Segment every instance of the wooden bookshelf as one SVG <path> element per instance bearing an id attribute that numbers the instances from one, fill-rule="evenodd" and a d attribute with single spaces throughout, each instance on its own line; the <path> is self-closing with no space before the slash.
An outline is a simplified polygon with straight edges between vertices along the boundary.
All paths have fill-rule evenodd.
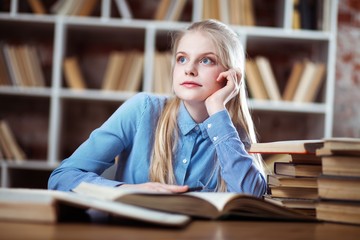
<path id="1" fill-rule="evenodd" d="M 97 127 L 105 120 L 125 101 L 139 91 L 153 92 L 156 86 L 154 78 L 157 74 L 155 65 L 157 53 L 167 53 L 170 49 L 170 32 L 174 32 L 187 26 L 190 22 L 202 19 L 205 6 L 203 0 L 186 0 L 176 21 L 164 19 L 155 20 L 154 16 L 162 0 L 126 0 L 128 13 L 121 8 L 117 0 L 96 0 L 92 9 L 86 16 L 64 14 L 60 16 L 51 10 L 59 0 L 41 1 L 46 13 L 35 13 L 29 1 L 10 0 L 0 2 L 0 44 L 2 57 L 4 44 L 27 46 L 35 46 L 44 78 L 44 86 L 16 86 L 10 83 L 0 85 L 0 118 L 7 120 L 28 159 L 20 163 L 0 159 L 1 187 L 16 187 L 27 186 L 28 176 L 38 179 L 30 187 L 44 187 L 49 173 L 56 166 L 85 140 L 93 129 Z M 337 8 L 338 1 L 313 0 L 325 9 L 318 14 L 316 29 L 293 28 L 293 13 L 294 7 L 292 1 L 276 1 L 256 0 L 251 2 L 253 22 L 240 22 L 230 25 L 239 35 L 249 59 L 253 60 L 260 55 L 269 59 L 281 97 L 286 87 L 293 67 L 296 62 L 307 60 L 325 65 L 324 78 L 313 101 L 307 102 L 297 102 L 286 100 L 255 99 L 249 96 L 260 141 L 268 141 L 330 137 L 332 133 L 332 124 L 334 91 Z M 142 53 L 144 61 L 140 75 L 140 83 L 132 90 L 103 90 L 103 83 L 111 53 L 130 51 Z M 68 87 L 63 69 L 64 59 L 75 56 L 86 85 L 85 89 L 73 89 Z M 218 18 L 230 13 L 229 6 L 236 3 L 232 0 L 225 1 L 210 1 L 219 6 L 222 12 Z"/>

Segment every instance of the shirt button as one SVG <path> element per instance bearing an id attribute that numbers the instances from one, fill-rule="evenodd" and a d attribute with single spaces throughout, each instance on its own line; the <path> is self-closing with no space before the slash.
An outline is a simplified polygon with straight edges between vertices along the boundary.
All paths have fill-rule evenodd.
<path id="1" fill-rule="evenodd" d="M 213 141 L 217 141 L 218 137 L 219 136 L 215 136 L 214 138 L 213 136 Z"/>
<path id="2" fill-rule="evenodd" d="M 207 126 L 208 129 L 212 127 L 212 124 L 210 122 Z"/>
<path id="3" fill-rule="evenodd" d="M 183 159 L 182 161 L 185 165 L 187 163 L 187 159 Z"/>
<path id="4" fill-rule="evenodd" d="M 199 126 L 196 126 L 195 129 L 196 131 L 199 130 Z"/>

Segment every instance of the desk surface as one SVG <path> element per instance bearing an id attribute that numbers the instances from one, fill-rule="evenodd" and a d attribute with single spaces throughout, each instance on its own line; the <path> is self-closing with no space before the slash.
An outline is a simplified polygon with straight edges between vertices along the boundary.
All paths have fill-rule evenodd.
<path id="1" fill-rule="evenodd" d="M 324 239 L 328 240 L 333 239 L 360 239 L 360 226 L 328 223 L 285 222 L 251 221 L 194 221 L 182 229 L 165 228 L 153 226 L 142 226 L 134 224 L 105 224 L 83 223 L 34 224 L 9 222 L 0 222 L 0 239 L 38 239 L 85 239 L 89 240 L 134 239 L 154 239 L 158 240 L 165 239 L 255 239 L 277 239 L 275 240 L 284 239 Z"/>

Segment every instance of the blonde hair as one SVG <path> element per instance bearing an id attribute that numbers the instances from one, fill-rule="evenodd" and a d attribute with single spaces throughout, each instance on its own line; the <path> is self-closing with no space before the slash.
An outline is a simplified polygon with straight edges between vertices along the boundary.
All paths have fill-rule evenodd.
<path id="1" fill-rule="evenodd" d="M 245 72 L 244 73 L 245 57 L 244 50 L 237 34 L 225 24 L 215 20 L 203 20 L 205 21 L 196 22 L 191 25 L 184 31 L 178 32 L 173 41 L 173 56 L 181 39 L 187 32 L 200 31 L 206 33 L 218 48 L 217 52 L 221 64 L 227 69 L 234 69 L 241 72 L 241 79 L 238 94 L 229 101 L 226 106 L 234 125 L 238 131 L 240 136 L 246 147 L 253 143 L 257 142 L 255 129 L 248 105 L 246 86 L 244 78 Z M 165 106 L 162 114 L 159 119 L 155 135 L 155 139 L 153 151 L 153 155 L 150 167 L 150 181 L 172 184 L 176 184 L 173 168 L 173 150 L 176 145 L 177 131 L 177 114 L 180 104 L 180 99 L 175 97 L 168 100 Z M 259 170 L 265 175 L 263 161 L 260 155 L 253 155 L 253 162 Z M 219 177 L 217 191 L 226 191 L 226 184 L 218 172 Z M 174 60 L 172 64 L 174 68 Z"/>

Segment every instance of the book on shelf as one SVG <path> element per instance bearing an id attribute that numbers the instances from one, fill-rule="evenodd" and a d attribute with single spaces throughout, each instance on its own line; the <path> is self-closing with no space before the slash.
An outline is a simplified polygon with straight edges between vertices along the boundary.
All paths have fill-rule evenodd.
<path id="1" fill-rule="evenodd" d="M 184 8 L 186 4 L 186 0 L 172 0 L 172 2 L 168 11 L 168 14 L 166 20 L 173 21 L 179 21 Z"/>
<path id="2" fill-rule="evenodd" d="M 299 12 L 300 16 L 301 19 L 300 24 L 301 29 L 309 29 L 307 30 L 313 29 L 314 19 L 313 19 L 311 6 L 308 0 L 299 0 L 298 5 Z"/>
<path id="3" fill-rule="evenodd" d="M 33 189 L 28 189 L 16 188 L 12 189 L 0 188 L 0 219 L 3 221 L 16 221 L 38 223 L 54 223 L 71 218 L 71 219 L 82 218 L 77 215 L 83 215 L 85 210 L 92 209 L 107 213 L 117 217 L 134 220 L 141 222 L 176 227 L 181 227 L 185 225 L 191 220 L 189 216 L 178 214 L 174 214 L 151 210 L 117 202 L 103 200 L 70 192 L 64 192 L 51 190 Z"/>
<path id="4" fill-rule="evenodd" d="M 164 20 L 166 16 L 166 14 L 170 5 L 171 1 L 172 0 L 161 0 L 158 4 L 158 5 L 153 18 L 155 19 L 153 20 Z"/>
<path id="5" fill-rule="evenodd" d="M 202 19 L 216 19 L 220 20 L 220 2 L 217 0 L 210 0 L 206 1 L 203 1 L 202 12 Z"/>
<path id="6" fill-rule="evenodd" d="M 292 101 L 294 97 L 295 92 L 299 84 L 304 67 L 304 62 L 302 61 L 296 61 L 292 66 L 291 72 L 286 84 L 284 90 L 282 97 L 283 100 L 286 101 Z"/>
<path id="7" fill-rule="evenodd" d="M 130 8 L 127 2 L 127 0 L 115 0 L 116 5 L 121 17 L 124 19 L 131 19 L 133 18 L 131 9 Z"/>
<path id="8" fill-rule="evenodd" d="M 217 192 L 192 192 L 179 194 L 169 193 L 162 193 L 128 190 L 123 190 L 86 183 L 82 183 L 77 187 L 73 191 L 85 197 L 92 197 L 104 200 L 122 203 L 163 212 L 168 212 L 185 215 L 197 218 L 208 219 L 239 218 L 247 217 L 259 218 L 305 220 L 308 218 L 303 215 L 295 212 L 290 209 L 284 208 L 266 201 L 264 199 L 245 194 L 227 192 L 223 193 Z"/>
<path id="9" fill-rule="evenodd" d="M 208 0 L 202 2 L 202 19 L 217 19 L 227 24 L 248 26 L 252 26 L 256 25 L 255 12 L 253 4 L 253 1 L 249 0 Z"/>
<path id="10" fill-rule="evenodd" d="M 255 56 L 255 61 L 259 69 L 260 75 L 263 81 L 265 88 L 270 99 L 270 100 L 274 100 L 278 101 L 281 100 L 281 96 L 279 88 L 277 84 L 277 80 L 276 79 L 272 68 L 270 62 L 268 58 L 263 56 Z"/>
<path id="11" fill-rule="evenodd" d="M 42 70 L 41 62 L 35 46 L 31 45 L 13 45 L 5 44 L 3 47 L 6 65 L 8 66 L 9 74 L 11 81 L 13 86 L 26 87 L 45 87 L 45 80 L 44 74 Z"/>
<path id="12" fill-rule="evenodd" d="M 293 29 L 316 30 L 328 30 L 329 19 L 330 15 L 330 8 L 331 0 L 293 0 Z"/>
<path id="13" fill-rule="evenodd" d="M 305 64 L 304 69 L 293 97 L 293 101 L 298 102 L 312 102 L 314 101 L 324 79 L 325 73 L 325 65 L 322 63 L 317 63 L 309 61 L 305 61 Z"/>
<path id="14" fill-rule="evenodd" d="M 274 170 L 275 174 L 297 177 L 318 177 L 322 172 L 322 168 L 321 164 L 305 164 L 293 163 L 279 162 L 275 162 L 274 165 Z"/>
<path id="15" fill-rule="evenodd" d="M 133 55 L 133 56 L 127 77 L 122 77 L 122 80 L 125 80 L 125 86 L 124 84 L 123 90 L 130 91 L 139 91 L 139 90 L 141 86 L 141 82 L 143 70 L 144 60 L 144 56 L 142 52 L 132 52 L 131 55 Z"/>
<path id="16" fill-rule="evenodd" d="M 74 15 L 81 16 L 91 16 L 95 9 L 99 1 L 97 0 L 82 0 L 80 6 L 78 8 L 77 12 L 74 13 Z"/>
<path id="17" fill-rule="evenodd" d="M 302 28 L 304 29 L 313 30 L 325 30 L 325 31 L 329 30 L 330 18 L 331 9 L 330 9 L 332 2 L 333 1 L 321 0 L 300 0 L 300 8 L 301 16 L 303 20 Z"/>
<path id="18" fill-rule="evenodd" d="M 253 3 L 253 1 L 249 0 L 228 0 L 227 2 L 228 10 L 230 17 L 230 24 L 239 25 L 250 26 L 254 26 L 256 21 L 255 18 L 255 13 Z"/>
<path id="19" fill-rule="evenodd" d="M 296 89 L 293 97 L 293 101 L 298 102 L 303 102 L 308 90 L 311 86 L 311 81 L 316 71 L 316 65 L 314 62 L 307 60 L 306 60 L 304 64 L 304 69 L 301 75 L 298 85 Z"/>
<path id="20" fill-rule="evenodd" d="M 7 121 L 8 120 L 0 120 L 0 146 L 1 148 L 4 153 L 4 157 L 9 160 L 16 160 L 21 161 L 26 159 L 26 155 L 22 148 L 20 146 L 16 139 L 14 134 L 10 126 Z"/>
<path id="21" fill-rule="evenodd" d="M 186 0 L 160 0 L 154 15 L 154 20 L 159 20 L 176 21 L 180 20 L 181 15 L 186 4 Z"/>
<path id="22" fill-rule="evenodd" d="M 8 68 L 5 57 L 4 48 L 4 44 L 0 42 L 0 86 L 3 85 L 8 86 L 12 84 L 10 77 L 9 69 Z"/>
<path id="23" fill-rule="evenodd" d="M 87 88 L 83 74 L 77 57 L 66 57 L 63 63 L 63 67 L 65 78 L 67 85 L 70 89 L 75 89 L 82 90 Z"/>
<path id="24" fill-rule="evenodd" d="M 27 0 L 28 3 L 31 9 L 34 14 L 40 14 L 38 15 L 46 14 L 47 12 L 45 7 L 42 1 L 40 0 Z"/>
<path id="25" fill-rule="evenodd" d="M 143 52 L 135 51 L 112 51 L 109 56 L 102 83 L 102 90 L 109 90 L 118 91 L 116 90 L 125 91 L 137 91 L 140 89 L 142 77 L 144 62 L 144 56 Z"/>
<path id="26" fill-rule="evenodd" d="M 154 60 L 154 72 L 153 76 L 154 81 L 153 82 L 153 91 L 156 93 L 164 94 L 168 94 L 172 92 L 171 75 L 171 53 L 167 51 L 165 52 L 160 52 L 156 51 L 155 53 Z"/>
<path id="27" fill-rule="evenodd" d="M 269 96 L 265 88 L 264 83 L 261 76 L 257 65 L 253 60 L 247 59 L 245 63 L 246 81 L 249 90 L 252 97 L 252 98 L 257 99 L 264 100 L 269 99 Z"/>
<path id="28" fill-rule="evenodd" d="M 98 0 L 79 0 L 75 1 L 67 0 L 58 0 L 50 7 L 50 12 L 57 15 L 78 16 L 90 16 L 99 2 Z"/>
<path id="29" fill-rule="evenodd" d="M 109 56 L 105 71 L 105 73 L 102 82 L 102 89 L 105 90 L 117 90 L 117 87 L 119 82 L 121 78 L 121 73 L 126 57 L 126 56 L 125 52 L 119 51 L 112 51 Z"/>
<path id="30" fill-rule="evenodd" d="M 293 0 L 293 5 L 292 22 L 292 28 L 295 29 L 300 29 L 301 27 L 301 19 L 299 9 L 299 0 Z"/>
<path id="31" fill-rule="evenodd" d="M 125 57 L 126 61 L 123 62 L 118 81 L 116 90 L 125 91 L 137 91 L 141 82 L 142 77 L 141 75 L 143 68 L 143 53 L 136 51 L 129 51 L 125 53 Z"/>

